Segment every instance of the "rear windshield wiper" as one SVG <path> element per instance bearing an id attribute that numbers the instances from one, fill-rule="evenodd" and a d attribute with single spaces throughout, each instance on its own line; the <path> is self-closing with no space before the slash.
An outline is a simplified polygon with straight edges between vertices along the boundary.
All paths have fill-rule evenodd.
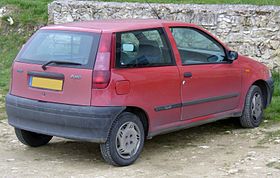
<path id="1" fill-rule="evenodd" d="M 83 65 L 81 63 L 66 61 L 57 61 L 51 60 L 53 61 L 48 61 L 48 62 L 42 65 L 42 69 L 44 70 L 48 69 L 45 67 L 48 66 L 50 64 L 65 65 Z"/>

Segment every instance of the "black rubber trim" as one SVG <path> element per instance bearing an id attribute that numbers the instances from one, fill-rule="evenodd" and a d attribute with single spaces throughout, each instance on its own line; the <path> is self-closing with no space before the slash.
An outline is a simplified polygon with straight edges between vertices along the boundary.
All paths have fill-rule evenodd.
<path id="1" fill-rule="evenodd" d="M 271 104 L 272 98 L 274 91 L 274 81 L 272 77 L 267 80 L 266 81 L 266 82 L 268 86 L 268 95 L 267 102 L 265 108 L 269 106 Z"/>
<path id="2" fill-rule="evenodd" d="M 185 72 L 184 75 L 185 78 L 189 78 L 192 77 L 192 73 L 190 72 Z"/>
<path id="3" fill-rule="evenodd" d="M 127 107 L 119 106 L 108 106 L 104 107 L 90 106 L 82 106 L 62 104 L 46 102 L 41 102 L 36 100 L 28 99 L 8 94 L 6 97 L 6 109 L 9 124 L 16 128 L 37 133 L 53 136 L 63 137 L 72 139 L 83 140 L 99 143 L 103 143 L 106 142 L 112 124 L 116 117 Z"/>
<path id="4" fill-rule="evenodd" d="M 182 107 L 182 103 L 177 103 L 179 104 L 175 104 L 163 106 L 156 107 L 155 110 L 156 111 L 158 112 L 159 111 L 172 109 Z"/>
<path id="5" fill-rule="evenodd" d="M 240 96 L 239 95 L 238 93 L 234 93 L 232 94 L 221 96 L 219 96 L 207 98 L 196 100 L 191 101 L 187 102 L 185 102 L 181 105 L 184 107 L 185 106 L 189 106 L 203 103 L 207 102 L 211 102 L 221 100 L 232 98 Z"/>
<path id="6" fill-rule="evenodd" d="M 240 117 L 242 114 L 242 112 L 235 112 L 227 114 L 224 115 L 209 119 L 205 120 L 198 121 L 194 122 L 191 122 L 190 124 L 175 126 L 159 130 L 158 130 L 154 132 L 150 132 L 147 137 L 147 139 L 150 139 L 155 136 L 165 134 L 176 131 L 193 127 L 209 123 L 221 120 L 227 119 L 231 117 Z"/>
<path id="7" fill-rule="evenodd" d="M 155 107 L 155 111 L 157 112 L 159 111 L 168 110 L 181 107 L 189 106 L 203 103 L 207 102 L 211 102 L 220 100 L 227 99 L 235 97 L 238 97 L 239 95 L 239 93 L 234 93 L 232 94 L 221 96 L 207 98 L 196 100 L 191 101 L 187 102 L 180 103 L 168 105 Z"/>
<path id="8" fill-rule="evenodd" d="M 47 78 L 62 79 L 64 79 L 64 75 L 62 74 L 56 73 L 44 72 L 28 71 L 28 75 L 31 76 L 33 76 Z"/>

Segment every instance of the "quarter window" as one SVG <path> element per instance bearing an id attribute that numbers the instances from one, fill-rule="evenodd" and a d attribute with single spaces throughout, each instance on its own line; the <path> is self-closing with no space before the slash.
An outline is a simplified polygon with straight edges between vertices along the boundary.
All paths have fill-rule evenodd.
<path id="1" fill-rule="evenodd" d="M 174 64 L 171 55 L 171 51 L 166 41 L 164 33 L 162 29 L 152 29 L 150 30 L 144 30 L 125 32 L 117 33 L 117 49 L 116 62 L 116 66 L 120 68 L 142 67 L 159 66 L 172 65 Z"/>
<path id="2" fill-rule="evenodd" d="M 190 64 L 216 63 L 220 63 L 225 61 L 225 55 L 224 48 L 217 42 L 209 36 L 203 32 L 200 31 L 192 28 L 171 28 L 171 31 L 176 42 L 180 55 L 182 62 L 183 65 Z"/>

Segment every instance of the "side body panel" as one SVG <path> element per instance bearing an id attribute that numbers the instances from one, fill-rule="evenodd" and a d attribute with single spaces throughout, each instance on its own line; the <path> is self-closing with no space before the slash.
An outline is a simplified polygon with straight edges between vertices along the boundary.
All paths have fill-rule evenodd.
<path id="1" fill-rule="evenodd" d="M 197 69 L 193 71 L 196 76 L 196 80 L 194 86 L 189 94 L 185 99 L 181 92 L 182 82 L 184 80 L 182 72 L 182 66 L 176 44 L 168 28 L 173 25 L 179 24 L 164 24 L 165 30 L 170 41 L 177 66 L 127 69 L 116 69 L 112 64 L 111 75 L 111 81 L 107 88 L 102 90 L 94 89 L 92 91 L 93 97 L 91 101 L 91 105 L 96 106 L 128 106 L 140 108 L 144 110 L 148 117 L 149 127 L 149 137 L 174 130 L 176 130 L 197 124 L 209 122 L 228 117 L 237 117 L 242 114 L 244 99 L 249 88 L 253 82 L 259 79 L 265 79 L 266 77 L 253 68 L 260 65 L 255 62 L 251 61 L 244 63 L 243 56 L 240 56 L 238 60 L 229 65 L 222 67 L 218 65 L 214 66 L 208 66 L 203 70 Z M 201 116 L 193 118 L 192 114 L 188 115 L 193 108 L 189 108 L 186 116 L 187 120 L 182 120 L 182 108 L 184 100 L 197 99 L 192 97 L 191 92 L 197 90 L 196 87 L 201 87 L 200 79 L 211 87 L 212 82 L 208 80 L 208 74 L 207 70 L 219 70 L 214 75 L 219 78 L 214 82 L 215 85 L 219 84 L 223 89 L 222 92 L 217 90 L 212 89 L 209 95 L 216 96 L 220 96 L 226 93 L 231 94 L 239 94 L 231 99 L 230 103 L 218 103 L 201 107 L 208 112 L 208 116 L 203 114 Z M 243 77 L 246 64 L 250 66 L 252 74 Z M 160 111 L 156 111 L 155 107 L 174 105 L 177 107 L 171 108 L 166 108 Z M 234 69 L 232 74 L 225 72 L 233 67 Z M 206 97 L 201 90 L 199 97 Z M 222 75 L 226 75 L 230 79 L 221 78 Z M 209 112 L 213 109 L 217 109 L 219 112 Z M 224 108 L 223 104 L 227 104 L 228 108 Z M 258 69 L 264 69 L 261 64 Z M 114 57 L 110 63 L 114 64 Z M 202 30 L 212 36 L 208 31 Z M 222 44 L 215 36 L 214 38 Z M 228 50 L 227 46 L 223 46 Z M 186 25 L 182 23 L 181 26 Z M 116 49 L 114 45 L 113 50 Z M 237 80 L 234 82 L 231 80 Z"/>
<path id="2" fill-rule="evenodd" d="M 243 110 L 245 98 L 248 90 L 253 83 L 258 80 L 266 81 L 269 77 L 265 66 L 246 57 L 240 55 L 238 60 L 227 66 L 215 65 L 209 65 L 199 68 L 195 68 L 191 66 L 182 66 L 176 45 L 168 26 L 187 26 L 185 23 L 176 23 L 170 22 L 162 25 L 165 29 L 168 38 L 169 38 L 175 59 L 177 65 L 171 66 L 122 69 L 114 69 L 114 55 L 111 60 L 111 77 L 109 85 L 104 89 L 92 89 L 92 69 L 83 69 L 54 66 L 49 66 L 47 72 L 63 75 L 64 79 L 63 88 L 66 90 L 60 91 L 43 90 L 29 87 L 29 76 L 28 72 L 35 72 L 44 73 L 40 65 L 15 62 L 13 66 L 12 81 L 10 94 L 24 98 L 28 98 L 37 102 L 48 103 L 63 103 L 66 105 L 80 105 L 88 109 L 92 106 L 102 106 L 120 106 L 122 111 L 126 107 L 136 107 L 142 109 L 148 115 L 149 129 L 148 137 L 167 132 L 193 126 L 197 124 L 213 121 L 227 117 L 239 117 Z M 201 105 L 194 106 L 183 108 L 184 103 L 205 98 L 228 95 L 239 93 L 238 97 L 233 97 L 230 101 Z M 57 27 L 45 27 L 45 29 L 60 30 L 69 30 L 85 32 L 102 32 L 99 30 L 86 28 L 55 26 Z M 192 71 L 194 80 L 184 79 L 183 74 L 188 71 Z M 144 27 L 139 24 L 137 29 L 147 28 L 162 27 L 158 24 L 154 26 L 150 24 Z M 188 26 L 197 28 L 207 33 L 221 43 L 218 39 L 214 37 L 205 30 L 194 25 L 188 24 Z M 112 54 L 115 54 L 115 42 L 113 39 L 112 50 Z M 216 81 L 211 80 L 209 75 L 211 72 Z M 102 114 L 109 112 L 112 116 L 112 111 L 105 110 Z M 217 90 L 212 86 L 218 86 L 222 90 Z M 230 69 L 234 73 L 227 73 Z M 116 31 L 106 30 L 110 33 Z M 81 75 L 80 79 L 74 77 Z M 184 80 L 187 85 L 182 85 Z M 224 44 L 225 49 L 230 50 Z M 197 93 L 195 96 L 191 93 Z M 201 111 L 206 113 L 199 113 Z"/>
<path id="3" fill-rule="evenodd" d="M 149 131 L 156 131 L 160 126 L 169 124 L 180 120 L 180 114 L 181 108 L 170 109 L 162 111 L 156 111 L 155 108 L 159 106 L 162 106 L 170 104 L 181 103 L 180 90 L 180 83 L 179 74 L 177 66 L 167 66 L 163 67 L 151 67 L 145 68 L 123 69 L 111 69 L 111 81 L 109 85 L 105 90 L 92 89 L 93 98 L 91 104 L 95 106 L 128 106 L 137 107 L 143 109 L 147 114 L 149 118 Z M 121 82 L 123 82 L 127 94 L 118 94 L 115 86 Z M 127 85 L 129 82 L 129 90 L 127 93 Z"/>
<path id="4" fill-rule="evenodd" d="M 181 58 L 180 54 L 177 48 L 176 42 L 169 28 L 174 27 L 188 28 L 190 27 L 181 24 L 177 25 L 170 24 L 166 26 L 166 30 L 172 45 L 174 53 L 177 59 L 177 63 L 180 71 L 180 75 L 182 83 L 182 118 L 183 120 L 188 119 L 188 120 L 200 117 L 232 110 L 237 108 L 239 103 L 240 98 L 241 86 L 241 72 L 240 65 L 238 60 L 231 63 L 226 63 L 206 64 L 208 63 L 198 64 L 182 65 Z M 203 32 L 211 37 L 223 46 L 223 44 L 217 39 L 206 31 L 197 27 L 193 26 L 190 28 L 193 28 Z M 183 75 L 187 74 L 191 74 L 191 77 L 186 77 Z M 226 51 L 227 49 L 225 46 L 224 48 Z"/>
<path id="5" fill-rule="evenodd" d="M 238 59 L 240 64 L 242 76 L 242 86 L 240 99 L 239 106 L 240 110 L 244 110 L 243 109 L 245 102 L 246 95 L 250 87 L 257 81 L 266 81 L 271 78 L 270 77 L 268 71 L 269 69 L 264 65 L 247 57 L 240 55 L 239 54 L 239 59 Z"/>
<path id="6" fill-rule="evenodd" d="M 238 61 L 235 61 L 231 64 L 207 64 L 199 65 L 181 66 L 180 69 L 181 80 L 185 83 L 182 86 L 182 101 L 183 105 L 182 112 L 182 119 L 192 119 L 198 117 L 205 116 L 211 114 L 218 113 L 235 109 L 238 105 L 240 97 L 241 85 L 241 75 L 239 66 Z M 184 72 L 192 72 L 192 78 L 184 78 Z"/>

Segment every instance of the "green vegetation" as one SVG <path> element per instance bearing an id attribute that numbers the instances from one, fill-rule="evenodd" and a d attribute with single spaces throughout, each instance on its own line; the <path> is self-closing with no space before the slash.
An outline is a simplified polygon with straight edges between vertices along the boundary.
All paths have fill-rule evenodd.
<path id="1" fill-rule="evenodd" d="M 280 73 L 274 73 L 273 76 L 275 83 L 274 89 L 274 93 L 271 105 L 265 110 L 265 118 L 267 119 L 276 120 L 280 121 Z"/>
<path id="2" fill-rule="evenodd" d="M 46 24 L 48 19 L 47 10 L 47 4 L 52 0 L 0 0 L 0 7 L 5 6 L 10 13 L 9 15 L 0 18 L 0 120 L 5 118 L 4 111 L 4 97 L 8 90 L 9 86 L 10 74 L 10 70 L 12 62 L 15 57 L 22 46 L 33 32 L 39 27 Z M 7 20 L 10 16 L 14 22 L 11 26 Z"/>
<path id="3" fill-rule="evenodd" d="M 280 1 L 278 0 L 103 0 L 101 1 L 112 2 L 140 2 L 144 3 L 148 1 L 148 2 L 153 3 L 176 3 L 193 4 L 193 3 L 200 4 L 246 4 L 265 5 L 280 5 Z"/>
<path id="4" fill-rule="evenodd" d="M 15 26 L 16 24 L 25 25 L 34 25 L 43 24 L 47 22 L 48 15 L 47 12 L 47 4 L 52 1 L 50 0 L 1 0 L 0 3 L 0 7 L 3 6 L 10 6 L 14 7 L 17 11 L 13 13 L 13 17 L 15 21 Z"/>
<path id="5" fill-rule="evenodd" d="M 10 76 L 10 70 L 11 64 L 16 55 L 21 47 L 32 33 L 36 27 L 46 24 L 48 19 L 47 12 L 47 5 L 51 0 L 0 0 L 0 6 L 8 6 L 8 11 L 12 11 L 12 15 L 2 17 L 1 21 L 2 25 L 0 28 L 0 89 L 0 95 L 6 93 L 8 89 L 8 83 Z M 15 23 L 13 25 L 9 25 L 7 21 L 8 17 L 11 17 Z"/>

